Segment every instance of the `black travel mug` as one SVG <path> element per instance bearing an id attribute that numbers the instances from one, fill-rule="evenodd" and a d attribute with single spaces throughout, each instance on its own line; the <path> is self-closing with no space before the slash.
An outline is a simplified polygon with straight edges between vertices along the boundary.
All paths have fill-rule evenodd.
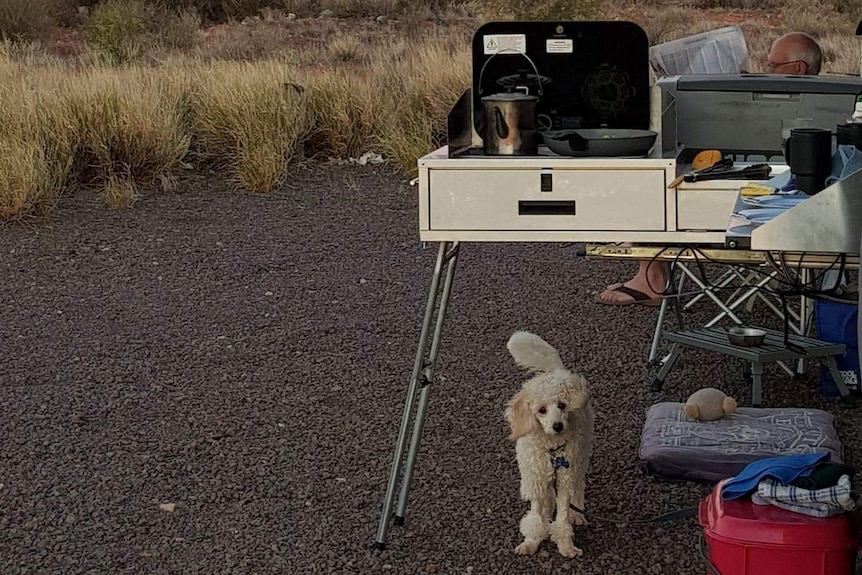
<path id="1" fill-rule="evenodd" d="M 851 145 L 856 147 L 857 149 L 862 150 L 862 123 L 845 123 L 836 125 L 837 145 Z"/>
<path id="2" fill-rule="evenodd" d="M 830 129 L 818 128 L 796 128 L 791 130 L 791 136 L 785 141 L 785 158 L 791 172 L 796 178 L 796 188 L 812 196 L 825 188 L 825 180 L 831 171 L 832 143 L 832 135 Z"/>

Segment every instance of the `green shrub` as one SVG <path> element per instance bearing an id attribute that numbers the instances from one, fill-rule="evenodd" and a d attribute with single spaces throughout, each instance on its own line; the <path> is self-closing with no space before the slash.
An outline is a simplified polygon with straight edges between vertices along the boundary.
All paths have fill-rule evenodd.
<path id="1" fill-rule="evenodd" d="M 602 15 L 603 0 L 484 0 L 479 6 L 479 12 L 487 18 L 505 18 L 509 17 L 521 20 L 573 20 L 598 18 Z"/>
<path id="2" fill-rule="evenodd" d="M 197 42 L 197 35 L 202 23 L 200 17 L 194 8 L 175 11 L 165 9 L 156 11 L 154 35 L 156 43 L 165 47 L 179 49 L 189 49 Z"/>
<path id="3" fill-rule="evenodd" d="M 159 0 L 160 5 L 178 12 L 192 10 L 198 14 L 205 20 L 209 22 L 221 22 L 232 19 L 241 20 L 246 17 L 258 15 L 261 9 L 267 7 L 279 8 L 283 1 L 275 0 Z"/>
<path id="4" fill-rule="evenodd" d="M 0 40 L 23 41 L 35 40 L 46 36 L 50 28 L 54 24 L 59 5 L 57 1 L 45 0 L 0 0 Z"/>
<path id="5" fill-rule="evenodd" d="M 87 38 L 93 47 L 120 62 L 125 62 L 140 56 L 148 39 L 148 33 L 153 21 L 153 7 L 140 0 L 107 0 L 94 8 L 85 26 Z"/>
<path id="6" fill-rule="evenodd" d="M 116 62 L 127 62 L 140 56 L 147 46 L 159 46 L 173 48 L 189 48 L 194 44 L 201 20 L 193 9 L 172 10 L 163 5 L 149 3 L 142 0 L 107 0 L 95 7 L 85 26 L 87 38 L 93 47 L 109 56 Z"/>

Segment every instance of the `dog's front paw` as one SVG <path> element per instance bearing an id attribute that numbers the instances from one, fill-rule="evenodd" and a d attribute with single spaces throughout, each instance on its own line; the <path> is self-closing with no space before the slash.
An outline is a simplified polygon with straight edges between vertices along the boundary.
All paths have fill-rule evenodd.
<path id="1" fill-rule="evenodd" d="M 564 557 L 568 558 L 572 558 L 579 557 L 583 555 L 583 550 L 569 543 L 568 545 L 562 544 L 558 544 L 558 550 L 560 554 Z"/>
<path id="2" fill-rule="evenodd" d="M 515 553 L 519 555 L 534 555 L 538 548 L 539 543 L 534 541 L 524 541 L 515 548 Z"/>

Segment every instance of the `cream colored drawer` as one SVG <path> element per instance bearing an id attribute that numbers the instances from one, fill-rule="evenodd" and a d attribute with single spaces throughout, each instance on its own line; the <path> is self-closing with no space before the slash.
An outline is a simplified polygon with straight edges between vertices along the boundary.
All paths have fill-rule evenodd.
<path id="1" fill-rule="evenodd" d="M 717 189 L 693 189 L 679 188 L 677 192 L 677 228 L 683 230 L 726 231 L 741 186 L 745 185 L 744 182 L 732 188 Z"/>
<path id="2" fill-rule="evenodd" d="M 547 170 L 527 169 L 485 169 L 481 170 L 429 169 L 429 218 L 431 230 L 598 230 L 621 231 L 664 231 L 666 227 L 665 182 L 665 169 L 562 169 Z M 542 177 L 547 184 L 550 177 L 550 191 L 542 191 Z"/>

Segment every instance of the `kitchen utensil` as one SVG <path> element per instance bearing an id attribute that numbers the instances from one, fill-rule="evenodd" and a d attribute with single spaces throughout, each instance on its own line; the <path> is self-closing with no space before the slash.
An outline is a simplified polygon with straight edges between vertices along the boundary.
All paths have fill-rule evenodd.
<path id="1" fill-rule="evenodd" d="M 744 180 L 755 179 L 764 179 L 768 177 L 772 169 L 769 164 L 757 164 L 736 170 L 718 170 L 700 174 L 694 173 L 684 175 L 684 182 L 691 182 L 722 179 L 740 179 Z"/>
<path id="2" fill-rule="evenodd" d="M 694 174 L 699 175 L 721 170 L 733 166 L 733 158 L 726 158 L 716 157 L 714 153 L 721 154 L 716 150 L 710 150 L 698 153 L 692 162 L 692 167 L 701 166 L 689 174 Z M 678 175 L 668 186 L 669 189 L 675 188 L 684 181 L 685 175 Z"/>
<path id="3" fill-rule="evenodd" d="M 769 195 L 749 198 L 743 200 L 746 204 L 758 206 L 764 208 L 791 209 L 800 203 L 807 200 L 807 196 L 770 195 Z"/>
<path id="4" fill-rule="evenodd" d="M 561 130 L 542 132 L 542 136 L 547 146 L 555 153 L 566 156 L 595 157 L 643 157 L 647 155 L 654 144 L 658 133 L 648 130 L 624 129 L 610 129 L 579 129 Z"/>
<path id="5" fill-rule="evenodd" d="M 753 183 L 747 185 L 740 190 L 740 194 L 743 198 L 769 196 L 775 192 L 775 188 L 765 185 Z"/>
<path id="6" fill-rule="evenodd" d="M 737 212 L 751 222 L 756 223 L 764 223 L 773 219 L 788 210 L 785 208 L 756 208 L 752 209 L 739 210 L 741 211 Z"/>
<path id="7" fill-rule="evenodd" d="M 513 92 L 496 94 L 482 98 L 483 106 L 482 135 L 484 152 L 488 155 L 537 155 L 539 138 L 536 123 L 535 106 L 538 101 L 538 97 Z"/>
<path id="8" fill-rule="evenodd" d="M 705 150 L 697 153 L 692 162 L 692 168 L 695 170 L 701 170 L 712 167 L 723 159 L 720 150 Z"/>
<path id="9" fill-rule="evenodd" d="M 537 125 L 536 106 L 540 98 L 529 94 L 529 86 L 509 86 L 505 92 L 482 97 L 482 114 L 480 124 L 480 134 L 483 141 L 483 150 L 486 155 L 502 156 L 537 155 L 539 140 Z M 509 51 L 499 51 L 487 60 L 480 73 L 480 95 L 481 93 L 481 81 L 486 67 L 495 57 Z M 536 78 L 541 77 L 532 60 L 524 53 L 513 51 L 527 60 L 533 68 Z M 538 94 L 543 94 L 541 80 L 537 86 Z"/>
<path id="10" fill-rule="evenodd" d="M 760 329 L 737 326 L 727 328 L 726 333 L 729 342 L 733 345 L 741 347 L 754 347 L 762 345 L 766 336 L 766 331 Z"/>

